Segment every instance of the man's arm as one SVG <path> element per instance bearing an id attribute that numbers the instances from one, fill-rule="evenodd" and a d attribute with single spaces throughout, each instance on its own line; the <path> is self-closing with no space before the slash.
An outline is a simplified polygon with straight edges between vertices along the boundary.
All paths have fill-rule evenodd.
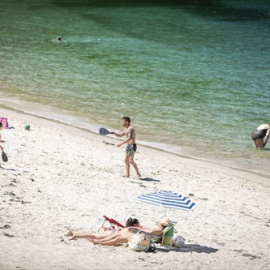
<path id="1" fill-rule="evenodd" d="M 266 134 L 266 138 L 264 143 L 264 147 L 265 147 L 269 139 L 270 134 L 270 130 L 269 128 Z"/>
<path id="2" fill-rule="evenodd" d="M 124 144 L 130 142 L 132 140 L 134 129 L 130 127 L 127 132 L 127 139 L 125 140 L 121 143 L 117 145 L 119 147 Z M 125 130 L 124 133 L 125 135 Z"/>
<path id="3" fill-rule="evenodd" d="M 124 131 L 121 133 L 117 133 L 113 131 L 109 132 L 109 133 L 114 135 L 118 137 L 121 137 L 125 135 L 125 131 Z"/>
<path id="4" fill-rule="evenodd" d="M 119 147 L 124 144 L 129 142 L 131 140 L 128 138 L 121 143 L 117 145 Z"/>

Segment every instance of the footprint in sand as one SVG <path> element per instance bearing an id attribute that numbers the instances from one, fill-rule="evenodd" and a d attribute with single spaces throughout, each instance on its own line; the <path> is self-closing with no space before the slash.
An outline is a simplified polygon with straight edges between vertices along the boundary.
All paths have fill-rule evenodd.
<path id="1" fill-rule="evenodd" d="M 1 227 L 0 228 L 1 229 L 9 229 L 10 227 L 10 225 L 6 225 L 8 224 L 5 225 Z"/>
<path id="2" fill-rule="evenodd" d="M 4 232 L 3 231 L 3 235 L 9 237 L 13 237 L 15 236 Z"/>
<path id="3" fill-rule="evenodd" d="M 17 195 L 12 192 L 5 192 L 4 195 L 15 196 Z"/>

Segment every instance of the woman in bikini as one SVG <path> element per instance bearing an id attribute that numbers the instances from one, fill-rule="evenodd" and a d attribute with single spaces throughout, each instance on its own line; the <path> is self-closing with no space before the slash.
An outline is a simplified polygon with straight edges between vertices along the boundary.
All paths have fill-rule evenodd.
<path id="1" fill-rule="evenodd" d="M 136 227 L 129 227 L 121 230 L 116 233 L 109 236 L 105 238 L 99 239 L 91 239 L 90 241 L 94 244 L 105 245 L 109 246 L 119 244 L 128 243 L 130 237 L 137 233 L 141 230 L 140 228 Z M 161 236 L 162 234 L 164 229 L 172 223 L 169 218 L 165 217 L 159 221 L 157 226 L 151 229 L 143 228 L 143 231 L 154 235 Z"/>
<path id="2" fill-rule="evenodd" d="M 266 124 L 263 124 L 258 127 L 251 135 L 252 138 L 255 145 L 257 149 L 263 149 L 266 145 L 268 141 L 270 134 L 270 123 Z M 265 137 L 265 141 L 264 139 Z"/>
<path id="3" fill-rule="evenodd" d="M 80 238 L 86 238 L 90 240 L 93 239 L 103 239 L 108 237 L 118 232 L 117 230 L 108 228 L 102 228 L 102 230 L 95 234 L 93 234 L 85 232 L 74 232 L 69 230 L 68 232 L 63 235 L 67 236 L 71 236 L 72 237 L 68 240 L 74 240 Z M 121 231 L 129 227 L 138 228 L 142 228 L 138 219 L 134 218 L 129 218 L 126 222 L 125 227 L 127 227 L 118 231 Z"/>

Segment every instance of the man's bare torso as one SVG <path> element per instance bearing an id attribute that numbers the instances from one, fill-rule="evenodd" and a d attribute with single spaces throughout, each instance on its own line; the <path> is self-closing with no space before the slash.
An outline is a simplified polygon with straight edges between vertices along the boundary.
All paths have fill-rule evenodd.
<path id="1" fill-rule="evenodd" d="M 135 144 L 136 142 L 136 134 L 135 129 L 131 126 L 129 126 L 129 127 L 124 130 L 126 131 L 124 131 L 126 136 L 130 139 L 130 140 L 126 143 L 130 145 L 131 144 Z"/>

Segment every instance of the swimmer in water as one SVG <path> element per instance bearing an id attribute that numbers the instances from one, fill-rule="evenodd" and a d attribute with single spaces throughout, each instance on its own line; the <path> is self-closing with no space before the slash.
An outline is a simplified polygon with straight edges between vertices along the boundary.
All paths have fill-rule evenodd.
<path id="1" fill-rule="evenodd" d="M 252 138 L 255 145 L 257 149 L 263 149 L 266 145 L 268 141 L 270 134 L 270 123 L 266 124 L 263 124 L 258 127 L 251 135 Z M 265 137 L 265 141 L 264 139 Z"/>

